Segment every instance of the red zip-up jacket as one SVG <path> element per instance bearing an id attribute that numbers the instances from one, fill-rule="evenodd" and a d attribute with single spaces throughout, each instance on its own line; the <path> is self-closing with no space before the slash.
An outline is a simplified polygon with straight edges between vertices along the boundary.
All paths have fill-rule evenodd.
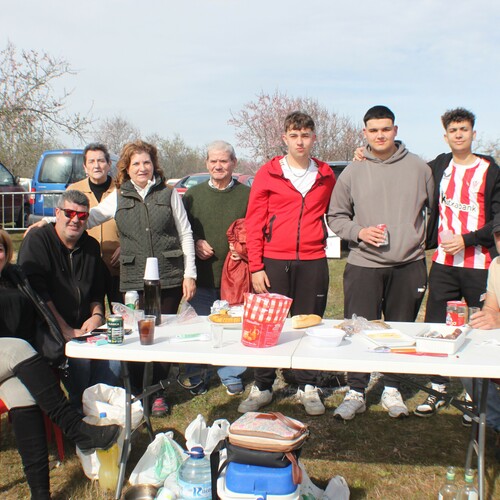
<path id="1" fill-rule="evenodd" d="M 246 217 L 247 243 L 250 271 L 256 272 L 264 269 L 263 257 L 284 260 L 313 260 L 325 257 L 327 233 L 324 216 L 328 209 L 330 198 L 335 182 L 335 177 L 329 165 L 313 158 L 318 168 L 317 178 L 309 191 L 304 197 L 296 190 L 291 181 L 285 178 L 279 162 L 282 156 L 274 158 L 259 169 L 252 184 Z"/>

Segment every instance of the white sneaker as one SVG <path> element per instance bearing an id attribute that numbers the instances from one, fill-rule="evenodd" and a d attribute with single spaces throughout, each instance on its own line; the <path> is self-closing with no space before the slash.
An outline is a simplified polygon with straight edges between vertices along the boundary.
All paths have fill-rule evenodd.
<path id="1" fill-rule="evenodd" d="M 407 408 L 398 389 L 390 387 L 386 387 L 382 395 L 381 399 L 381 403 L 384 409 L 388 411 L 390 417 L 395 418 L 399 418 L 408 417 L 409 413 Z"/>
<path id="2" fill-rule="evenodd" d="M 259 410 L 262 407 L 268 404 L 272 401 L 272 392 L 269 390 L 260 391 L 256 385 L 253 385 L 249 395 L 244 401 L 242 401 L 238 407 L 238 412 L 243 413 Z"/>
<path id="3" fill-rule="evenodd" d="M 304 390 L 298 389 L 296 397 L 299 401 L 304 407 L 307 414 L 312 416 L 321 415 L 325 413 L 325 407 L 322 402 L 320 398 L 319 393 L 321 390 L 314 386 L 306 384 Z"/>
<path id="4" fill-rule="evenodd" d="M 345 420 L 352 420 L 355 416 L 355 415 L 366 411 L 365 399 L 363 394 L 353 390 L 349 390 L 340 406 L 334 411 L 334 417 L 338 419 Z"/>

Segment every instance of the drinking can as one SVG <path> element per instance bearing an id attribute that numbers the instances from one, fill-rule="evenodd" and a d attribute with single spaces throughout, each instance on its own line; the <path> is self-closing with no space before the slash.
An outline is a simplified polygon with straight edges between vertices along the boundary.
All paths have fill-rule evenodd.
<path id="1" fill-rule="evenodd" d="M 131 309 L 135 309 L 134 310 L 139 308 L 139 296 L 138 291 L 127 291 L 125 294 L 125 305 Z"/>
<path id="2" fill-rule="evenodd" d="M 113 344 L 119 344 L 123 343 L 124 332 L 124 328 L 123 317 L 120 315 L 109 315 L 107 319 L 107 325 L 108 329 L 107 332 L 108 339 L 108 343 Z"/>
<path id="3" fill-rule="evenodd" d="M 467 316 L 467 306 L 466 302 L 460 301 L 448 301 L 447 304 L 446 321 L 446 325 L 451 326 L 461 326 L 465 325 Z"/>
<path id="4" fill-rule="evenodd" d="M 387 228 L 386 224 L 378 224 L 376 227 L 384 231 L 384 241 L 381 243 L 379 243 L 379 246 L 384 246 L 388 245 L 389 241 L 389 237 Z"/>

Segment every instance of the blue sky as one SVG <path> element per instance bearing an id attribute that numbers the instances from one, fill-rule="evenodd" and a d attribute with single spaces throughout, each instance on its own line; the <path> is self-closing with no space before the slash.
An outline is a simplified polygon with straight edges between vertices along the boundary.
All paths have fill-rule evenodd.
<path id="1" fill-rule="evenodd" d="M 446 149 L 439 117 L 446 109 L 458 106 L 468 107 L 477 114 L 477 134 L 487 140 L 500 138 L 497 90 L 500 73 L 500 3 L 492 0 L 390 0 L 341 2 L 336 0 L 142 0 L 90 0 L 83 2 L 52 0 L 23 0 L 2 5 L 1 47 L 9 40 L 19 48 L 40 50 L 66 59 L 77 72 L 76 76 L 64 80 L 64 87 L 75 89 L 69 105 L 70 110 L 84 112 L 91 108 L 95 118 L 110 118 L 118 113 L 139 128 L 143 134 L 157 133 L 170 138 L 177 132 L 191 146 L 202 146 L 217 138 L 234 141 L 234 130 L 228 123 L 231 111 L 235 113 L 262 91 L 271 93 L 277 90 L 293 96 L 313 97 L 326 107 L 360 122 L 365 111 L 374 104 L 386 104 L 395 112 L 400 137 L 413 152 L 429 159 Z"/>

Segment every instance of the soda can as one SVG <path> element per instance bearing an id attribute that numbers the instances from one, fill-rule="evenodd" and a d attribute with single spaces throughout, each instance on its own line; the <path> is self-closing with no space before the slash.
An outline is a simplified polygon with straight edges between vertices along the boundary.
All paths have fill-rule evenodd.
<path id="1" fill-rule="evenodd" d="M 107 319 L 107 331 L 108 343 L 113 344 L 122 344 L 124 336 L 124 330 L 123 317 L 120 315 L 109 315 Z"/>
<path id="2" fill-rule="evenodd" d="M 447 301 L 446 321 L 446 325 L 451 326 L 461 326 L 465 325 L 467 316 L 467 306 L 466 302 L 460 301 Z"/>
<path id="3" fill-rule="evenodd" d="M 131 309 L 139 309 L 139 295 L 137 291 L 127 291 L 125 294 L 125 305 Z"/>
<path id="4" fill-rule="evenodd" d="M 389 241 L 389 237 L 387 228 L 386 224 L 378 224 L 376 227 L 384 231 L 384 241 L 380 243 L 379 242 L 379 246 L 384 246 L 388 245 Z"/>

